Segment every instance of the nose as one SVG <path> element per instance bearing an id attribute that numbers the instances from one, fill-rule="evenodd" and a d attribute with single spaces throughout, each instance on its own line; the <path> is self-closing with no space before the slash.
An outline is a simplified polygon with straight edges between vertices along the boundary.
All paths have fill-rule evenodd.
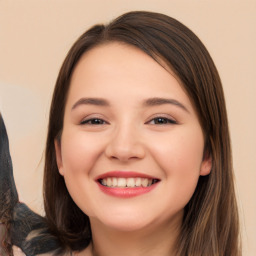
<path id="1" fill-rule="evenodd" d="M 143 141 L 142 142 L 141 137 L 134 127 L 128 127 L 128 125 L 127 125 L 123 127 L 119 127 L 112 135 L 109 139 L 108 143 L 106 147 L 105 152 L 106 156 L 111 159 L 115 159 L 121 161 L 121 162 L 125 162 L 129 161 L 133 159 L 141 159 L 145 157 L 145 149 Z"/>

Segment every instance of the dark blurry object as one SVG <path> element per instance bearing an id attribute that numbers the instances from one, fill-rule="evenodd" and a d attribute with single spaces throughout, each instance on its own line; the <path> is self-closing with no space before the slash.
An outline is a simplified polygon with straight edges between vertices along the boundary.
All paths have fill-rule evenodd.
<path id="1" fill-rule="evenodd" d="M 13 255 L 12 248 L 14 245 L 20 248 L 28 256 L 32 256 L 45 253 L 50 253 L 54 255 L 58 255 L 63 254 L 63 249 L 61 249 L 60 242 L 54 234 L 52 234 L 48 228 L 46 219 L 30 210 L 24 203 L 20 203 L 14 179 L 12 163 L 10 154 L 8 137 L 3 119 L 0 113 L 0 224 L 0 255 Z"/>

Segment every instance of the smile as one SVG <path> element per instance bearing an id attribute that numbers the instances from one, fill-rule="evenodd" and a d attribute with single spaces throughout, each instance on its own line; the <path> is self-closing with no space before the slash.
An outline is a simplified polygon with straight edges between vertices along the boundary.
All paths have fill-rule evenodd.
<path id="1" fill-rule="evenodd" d="M 124 198 L 128 198 L 138 196 L 149 192 L 153 190 L 158 184 L 160 180 L 154 177 L 149 176 L 149 175 L 132 172 L 117 171 L 114 171 L 103 174 L 96 178 L 96 181 L 101 191 L 106 194 L 111 196 Z"/>
<path id="2" fill-rule="evenodd" d="M 101 179 L 98 181 L 103 185 L 108 187 L 119 188 L 127 188 L 144 187 L 148 187 L 157 182 L 159 181 L 157 179 L 143 178 L 138 177 L 132 178 L 134 177 L 128 178 L 110 177 L 107 178 Z"/>

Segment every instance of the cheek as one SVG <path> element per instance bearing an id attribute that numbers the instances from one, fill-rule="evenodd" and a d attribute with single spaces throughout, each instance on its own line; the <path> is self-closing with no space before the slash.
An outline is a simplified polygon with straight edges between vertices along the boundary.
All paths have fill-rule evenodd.
<path id="1" fill-rule="evenodd" d="M 96 139 L 89 136 L 85 136 L 83 132 L 74 132 L 64 131 L 62 138 L 62 158 L 65 175 L 69 173 L 73 175 L 78 175 L 79 173 L 83 174 L 89 174 L 93 164 L 98 157 L 101 152 L 101 142 Z"/>
<path id="2" fill-rule="evenodd" d="M 204 141 L 203 136 L 201 130 L 188 129 L 186 132 L 181 131 L 180 133 L 176 133 L 162 139 L 162 144 L 158 139 L 158 144 L 150 150 L 154 152 L 151 154 L 155 156 L 155 160 L 163 171 L 163 175 L 165 176 L 166 184 L 166 189 L 171 191 L 175 191 L 175 193 L 169 193 L 175 195 L 175 201 L 179 202 L 180 206 L 185 206 L 190 199 L 196 187 L 200 173 L 200 169 L 202 161 L 203 155 L 204 145 Z"/>
<path id="3" fill-rule="evenodd" d="M 92 215 L 91 207 L 94 203 L 90 196 L 90 191 L 93 191 L 92 182 L 90 182 L 92 175 L 95 162 L 98 159 L 102 152 L 102 143 L 103 142 L 92 136 L 86 136 L 83 132 L 64 130 L 62 136 L 61 148 L 62 152 L 62 158 L 64 179 L 68 190 L 70 195 L 76 204 L 88 215 Z"/>
<path id="4" fill-rule="evenodd" d="M 174 133 L 161 138 L 161 143 L 158 138 L 158 144 L 153 147 L 154 153 L 159 159 L 158 163 L 162 163 L 163 167 L 166 171 L 166 175 L 170 174 L 171 175 L 175 174 L 186 175 L 184 174 L 191 175 L 195 174 L 199 175 L 201 163 L 202 163 L 204 146 L 204 140 L 203 135 L 200 129 L 193 129 L 189 127 L 187 128 L 185 127 L 184 129 L 180 129 Z"/>

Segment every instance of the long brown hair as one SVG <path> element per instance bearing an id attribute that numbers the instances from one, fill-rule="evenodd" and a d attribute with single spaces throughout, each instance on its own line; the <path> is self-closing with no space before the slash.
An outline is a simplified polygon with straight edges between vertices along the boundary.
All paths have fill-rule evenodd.
<path id="1" fill-rule="evenodd" d="M 58 235 L 66 249 L 75 250 L 80 250 L 86 247 L 91 241 L 91 235 L 89 219 L 75 204 L 69 194 L 65 185 L 63 177 L 59 174 L 56 162 L 54 143 L 55 138 L 61 139 L 61 133 L 63 126 L 64 109 L 69 89 L 71 76 L 79 60 L 84 53 L 97 45 L 115 41 L 132 45 L 142 50 L 157 61 L 161 60 L 165 62 L 178 77 L 192 102 L 197 113 L 205 138 L 205 154 L 212 157 L 212 169 L 209 175 L 200 177 L 194 194 L 189 202 L 185 207 L 181 234 L 177 248 L 177 255 L 204 256 L 225 256 L 229 255 L 236 256 L 240 255 L 239 242 L 239 226 L 237 205 L 235 195 L 229 131 L 224 96 L 220 78 L 212 59 L 203 44 L 193 32 L 176 20 L 163 14 L 148 12 L 129 12 L 119 17 L 107 25 L 96 25 L 83 34 L 75 43 L 70 50 L 62 66 L 58 76 L 51 106 L 46 150 L 44 180 L 44 202 L 47 219 L 52 230 Z"/>

